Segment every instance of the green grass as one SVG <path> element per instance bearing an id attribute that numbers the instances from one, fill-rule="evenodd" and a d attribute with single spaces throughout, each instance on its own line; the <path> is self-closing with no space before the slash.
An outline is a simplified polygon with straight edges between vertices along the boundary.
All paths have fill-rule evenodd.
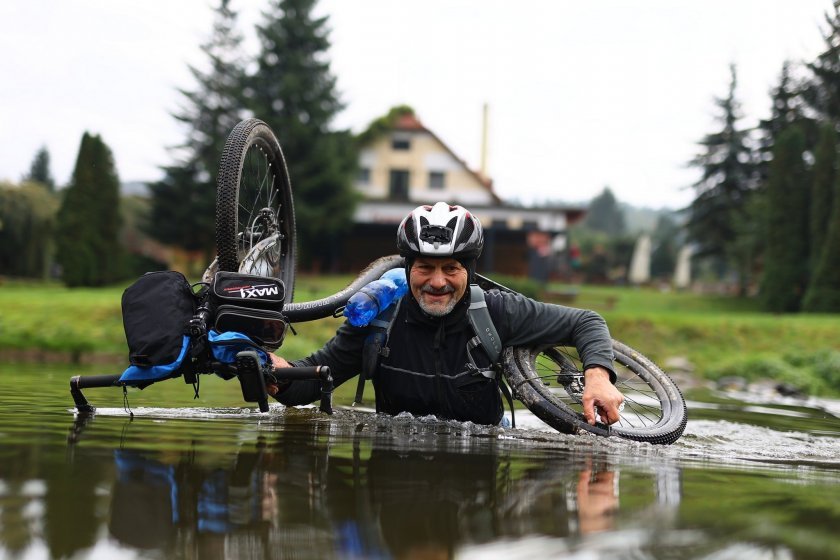
<path id="1" fill-rule="evenodd" d="M 612 335 L 664 365 L 672 357 L 685 357 L 694 365 L 696 374 L 709 379 L 730 375 L 738 375 L 747 379 L 771 378 L 787 382 L 815 394 L 840 394 L 840 317 L 825 315 L 774 315 L 760 312 L 754 300 L 637 288 L 577 286 L 550 286 L 554 292 L 575 292 L 575 299 L 564 304 L 597 310 L 607 319 Z M 0 352 L 12 350 L 46 351 L 65 354 L 70 361 L 94 354 L 125 356 L 127 351 L 121 323 L 120 301 L 125 285 L 96 289 L 69 289 L 57 284 L 6 282 L 0 285 Z M 298 335 L 288 334 L 281 353 L 289 359 L 303 357 L 323 344 L 341 324 L 341 319 L 328 319 L 295 325 Z M 304 301 L 324 297 L 341 289 L 351 281 L 351 276 L 300 277 L 296 284 L 295 301 Z"/>

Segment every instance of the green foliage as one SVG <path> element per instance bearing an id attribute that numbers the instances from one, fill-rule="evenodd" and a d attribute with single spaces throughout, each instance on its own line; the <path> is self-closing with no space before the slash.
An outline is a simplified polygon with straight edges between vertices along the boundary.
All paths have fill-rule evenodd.
<path id="1" fill-rule="evenodd" d="M 761 296 L 766 310 L 776 312 L 798 311 L 806 287 L 808 266 L 808 248 L 807 239 L 809 206 L 807 175 L 803 158 L 805 143 L 804 134 L 794 125 L 780 135 L 775 146 L 766 193 L 767 205 L 765 217 L 766 246 L 761 287 Z"/>
<path id="2" fill-rule="evenodd" d="M 585 220 L 585 224 L 590 230 L 603 232 L 610 236 L 619 236 L 625 232 L 625 227 L 624 216 L 612 191 L 607 186 L 603 191 L 590 202 Z"/>
<path id="3" fill-rule="evenodd" d="M 813 175 L 813 182 L 810 199 L 810 249 L 811 261 L 810 270 L 816 268 L 822 253 L 827 230 L 826 224 L 830 224 L 835 189 L 838 178 L 837 134 L 832 123 L 823 123 L 820 127 L 820 136 L 815 152 L 815 161 Z"/>
<path id="4" fill-rule="evenodd" d="M 0 183 L 0 270 L 3 275 L 46 278 L 49 274 L 51 259 L 54 252 L 53 237 L 58 206 L 58 198 L 41 183 L 25 183 L 19 186 L 8 183 Z"/>
<path id="5" fill-rule="evenodd" d="M 337 237 L 350 227 L 358 195 L 351 185 L 357 164 L 356 146 L 349 131 L 331 131 L 331 122 L 343 107 L 336 90 L 336 79 L 331 73 L 327 55 L 329 43 L 325 17 L 315 18 L 312 13 L 316 0 L 273 0 L 264 14 L 264 22 L 256 27 L 261 50 L 258 56 L 256 73 L 249 78 L 249 107 L 256 116 L 267 122 L 278 136 L 286 158 L 294 191 L 301 261 L 303 265 L 317 263 L 328 269 L 336 258 Z"/>
<path id="6" fill-rule="evenodd" d="M 185 103 L 181 111 L 173 116 L 186 128 L 186 139 L 174 152 L 180 156 L 175 163 L 164 168 L 164 179 L 149 185 L 152 198 L 152 205 L 147 233 L 164 243 L 181 247 L 189 251 L 202 250 L 208 263 L 214 252 L 216 181 L 220 159 L 227 136 L 244 114 L 243 96 L 245 63 L 240 51 L 241 36 L 236 31 L 236 13 L 229 9 L 227 0 L 222 0 L 217 9 L 211 38 L 201 47 L 207 56 L 207 70 L 189 67 L 197 86 L 192 90 L 181 90 Z"/>
<path id="7" fill-rule="evenodd" d="M 652 236 L 653 249 L 651 255 L 650 270 L 651 278 L 670 279 L 676 267 L 677 255 L 681 241 L 681 230 L 677 223 L 670 217 L 664 214 L 660 216 Z"/>
<path id="8" fill-rule="evenodd" d="M 120 277 L 121 249 L 118 238 L 120 229 L 119 210 L 119 183 L 111 151 L 98 135 L 92 135 L 84 132 L 70 185 L 63 193 L 63 200 L 58 212 L 56 234 L 57 259 L 63 270 L 63 279 L 68 286 L 98 286 L 113 282 Z"/>
<path id="9" fill-rule="evenodd" d="M 831 217 L 827 227 L 826 236 L 818 262 L 810 280 L 803 304 L 803 310 L 811 312 L 840 313 L 840 283 L 838 279 L 840 272 L 840 179 L 836 183 Z"/>
<path id="10" fill-rule="evenodd" d="M 748 130 L 739 126 L 741 115 L 735 93 L 737 81 L 735 67 L 732 65 L 730 86 L 727 97 L 715 100 L 721 112 L 718 117 L 721 127 L 719 131 L 707 135 L 700 143 L 702 151 L 690 164 L 703 170 L 701 178 L 694 186 L 696 196 L 687 209 L 688 215 L 687 227 L 689 238 L 697 245 L 697 255 L 724 258 L 733 264 L 738 272 L 741 292 L 745 295 L 751 267 L 752 251 L 738 243 L 738 226 L 746 220 L 746 204 L 755 181 L 755 159 L 749 145 Z"/>
<path id="11" fill-rule="evenodd" d="M 722 364 L 707 370 L 706 375 L 711 379 L 734 376 L 743 378 L 748 381 L 762 380 L 767 379 L 790 385 L 807 394 L 814 395 L 840 395 L 840 352 L 833 350 L 820 350 L 813 352 L 791 352 L 782 354 L 734 356 Z"/>
<path id="12" fill-rule="evenodd" d="M 50 191 L 55 191 L 55 183 L 50 170 L 50 154 L 45 146 L 39 149 L 35 156 L 31 165 L 29 173 L 24 177 L 24 181 L 41 183 Z"/>
<path id="13" fill-rule="evenodd" d="M 401 116 L 406 115 L 415 115 L 414 109 L 407 105 L 398 105 L 390 109 L 387 114 L 378 118 L 372 122 L 364 132 L 357 136 L 357 143 L 362 146 L 370 143 L 370 142 L 393 129 Z"/>

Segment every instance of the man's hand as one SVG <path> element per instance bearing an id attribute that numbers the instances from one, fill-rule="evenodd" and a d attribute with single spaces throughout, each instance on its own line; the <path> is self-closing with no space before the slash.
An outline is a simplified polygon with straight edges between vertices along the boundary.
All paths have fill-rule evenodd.
<path id="1" fill-rule="evenodd" d="M 585 385 L 582 399 L 585 418 L 590 425 L 596 425 L 596 410 L 605 424 L 613 424 L 619 420 L 619 408 L 625 399 L 610 381 L 609 371 L 601 367 L 591 367 L 584 372 Z"/>
<path id="2" fill-rule="evenodd" d="M 291 367 L 289 363 L 283 358 L 272 353 L 268 353 L 269 357 L 274 368 L 282 368 Z M 275 383 L 266 383 L 266 392 L 272 396 L 276 396 L 280 391 L 280 387 Z"/>

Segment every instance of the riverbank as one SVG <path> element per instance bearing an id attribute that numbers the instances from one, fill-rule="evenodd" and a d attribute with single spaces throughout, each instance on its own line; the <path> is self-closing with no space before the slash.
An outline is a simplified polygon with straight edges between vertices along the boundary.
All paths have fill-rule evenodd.
<path id="1" fill-rule="evenodd" d="M 669 371 L 711 380 L 738 378 L 748 381 L 770 379 L 809 394 L 840 396 L 840 330 L 836 316 L 816 315 L 772 315 L 759 312 L 754 301 L 638 288 L 552 286 L 552 292 L 566 294 L 565 305 L 595 309 L 606 318 L 614 337 L 641 351 Z M 127 353 L 122 327 L 120 301 L 125 285 L 94 289 L 68 289 L 58 284 L 7 282 L 0 289 L 0 360 L 7 362 L 119 363 Z M 297 335 L 288 334 L 282 353 L 291 359 L 307 355 L 326 341 L 340 324 L 340 319 L 327 318 L 316 322 L 295 325 Z M 349 277 L 304 277 L 297 282 L 296 301 L 305 301 L 333 293 L 348 283 Z"/>

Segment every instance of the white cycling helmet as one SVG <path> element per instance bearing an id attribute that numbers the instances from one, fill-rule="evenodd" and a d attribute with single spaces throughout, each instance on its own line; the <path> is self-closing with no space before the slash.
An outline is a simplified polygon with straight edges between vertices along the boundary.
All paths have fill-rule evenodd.
<path id="1" fill-rule="evenodd" d="M 434 206 L 426 205 L 417 207 L 405 217 L 399 226 L 397 234 L 397 247 L 402 257 L 413 258 L 421 256 L 440 257 L 450 257 L 460 260 L 474 260 L 480 255 L 484 242 L 483 230 L 479 220 L 463 207 L 438 201 Z"/>

